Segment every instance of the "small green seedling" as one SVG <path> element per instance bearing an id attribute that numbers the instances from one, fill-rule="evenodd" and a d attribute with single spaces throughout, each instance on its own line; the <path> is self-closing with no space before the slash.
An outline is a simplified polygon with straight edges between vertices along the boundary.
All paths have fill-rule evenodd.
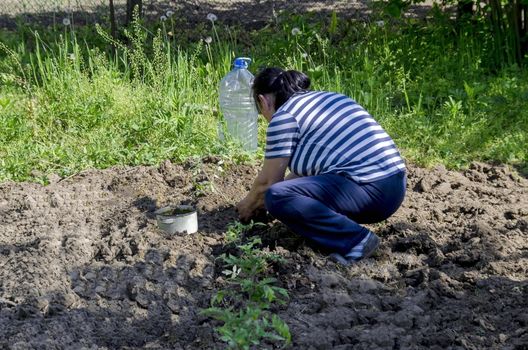
<path id="1" fill-rule="evenodd" d="M 226 243 L 240 242 L 242 237 L 245 232 L 249 232 L 251 230 L 255 227 L 266 226 L 264 223 L 251 221 L 249 224 L 244 224 L 239 221 L 235 221 L 227 226 L 227 230 L 225 234 Z"/>

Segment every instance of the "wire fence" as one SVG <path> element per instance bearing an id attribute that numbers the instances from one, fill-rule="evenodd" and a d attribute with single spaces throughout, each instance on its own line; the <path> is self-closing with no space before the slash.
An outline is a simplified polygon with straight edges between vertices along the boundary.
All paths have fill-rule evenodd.
<path id="1" fill-rule="evenodd" d="M 0 27 L 9 28 L 14 28 L 18 23 L 48 25 L 60 23 L 66 18 L 71 22 L 80 25 L 106 21 L 109 17 L 109 0 L 1 0 L 0 9 Z M 159 13 L 162 13 L 168 9 L 176 7 L 178 1 L 172 0 L 143 0 L 143 12 L 147 18 L 152 18 Z M 126 0 L 114 0 L 115 14 L 117 19 L 122 20 L 126 15 Z M 179 3 L 186 2 L 180 0 Z"/>
<path id="2" fill-rule="evenodd" d="M 2 5 L 0 8 L 0 14 L 5 15 L 12 15 L 14 16 L 24 14 L 37 14 L 45 12 L 56 12 L 60 13 L 64 12 L 81 11 L 92 11 L 98 7 L 108 5 L 108 0 L 25 0 L 4 0 Z"/>
<path id="3" fill-rule="evenodd" d="M 292 13 L 301 13 L 314 11 L 322 15 L 329 15 L 333 10 L 346 17 L 363 17 L 368 14 L 370 5 L 383 0 L 142 0 L 142 17 L 147 20 L 159 20 L 162 15 L 168 11 L 172 11 L 190 23 L 204 19 L 209 12 L 215 13 L 227 24 L 243 24 L 250 27 L 257 27 L 272 20 L 276 14 L 285 11 Z M 66 18 L 72 23 L 76 25 L 99 23 L 109 23 L 109 0 L 0 0 L 0 28 L 16 29 L 17 25 L 21 23 L 28 25 L 53 25 L 62 23 Z M 124 22 L 126 17 L 126 6 L 127 0 L 113 0 L 117 22 Z M 435 0 L 423 0 L 423 4 L 418 5 L 410 10 L 408 14 L 419 13 L 428 8 Z"/>
<path id="4" fill-rule="evenodd" d="M 20 23 L 48 25 L 62 22 L 66 18 L 84 24 L 97 21 L 108 12 L 108 5 L 106 0 L 8 0 L 3 0 L 0 9 L 0 26 L 5 27 L 13 27 Z"/>

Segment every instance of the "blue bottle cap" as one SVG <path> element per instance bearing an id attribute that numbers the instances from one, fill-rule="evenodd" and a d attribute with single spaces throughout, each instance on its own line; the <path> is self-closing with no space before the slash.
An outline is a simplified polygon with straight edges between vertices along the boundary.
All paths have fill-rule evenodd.
<path id="1" fill-rule="evenodd" d="M 247 69 L 251 61 L 251 59 L 247 57 L 239 57 L 234 59 L 234 67 L 236 68 L 240 68 Z"/>

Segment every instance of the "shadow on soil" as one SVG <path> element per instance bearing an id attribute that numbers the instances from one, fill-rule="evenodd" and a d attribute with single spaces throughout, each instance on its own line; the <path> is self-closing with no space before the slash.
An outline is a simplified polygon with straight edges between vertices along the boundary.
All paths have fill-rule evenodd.
<path id="1" fill-rule="evenodd" d="M 204 289 L 204 276 L 191 276 L 186 269 L 195 259 L 186 255 L 181 255 L 173 266 L 164 266 L 164 257 L 155 250 L 151 250 L 146 253 L 144 260 L 130 265 L 102 264 L 94 264 L 75 268 L 71 273 L 71 286 L 63 291 L 56 291 L 40 296 L 29 297 L 22 304 L 0 305 L 3 322 L 1 338 L 8 341 L 0 346 L 9 349 L 22 329 L 28 343 L 20 342 L 20 346 L 31 346 L 45 345 L 63 348 L 94 345 L 112 349 L 119 349 L 126 347 L 140 348 L 146 345 L 173 344 L 190 344 L 198 338 L 203 340 L 209 338 L 209 343 L 213 342 L 212 329 L 200 327 L 200 321 L 205 319 L 198 314 L 200 308 L 208 307 L 209 291 Z M 40 334 L 37 338 L 30 335 Z"/>
<path id="2" fill-rule="evenodd" d="M 514 167 L 518 173 L 519 174 L 525 178 L 528 179 L 528 162 L 527 162 L 520 164 Z"/>

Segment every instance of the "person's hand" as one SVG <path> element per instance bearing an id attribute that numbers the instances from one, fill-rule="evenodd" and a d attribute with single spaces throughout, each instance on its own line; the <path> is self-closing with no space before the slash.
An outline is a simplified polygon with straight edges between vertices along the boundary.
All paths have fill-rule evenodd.
<path id="1" fill-rule="evenodd" d="M 249 222 L 252 217 L 254 214 L 253 203 L 246 197 L 237 204 L 236 206 L 239 216 L 240 221 L 243 222 Z"/>

